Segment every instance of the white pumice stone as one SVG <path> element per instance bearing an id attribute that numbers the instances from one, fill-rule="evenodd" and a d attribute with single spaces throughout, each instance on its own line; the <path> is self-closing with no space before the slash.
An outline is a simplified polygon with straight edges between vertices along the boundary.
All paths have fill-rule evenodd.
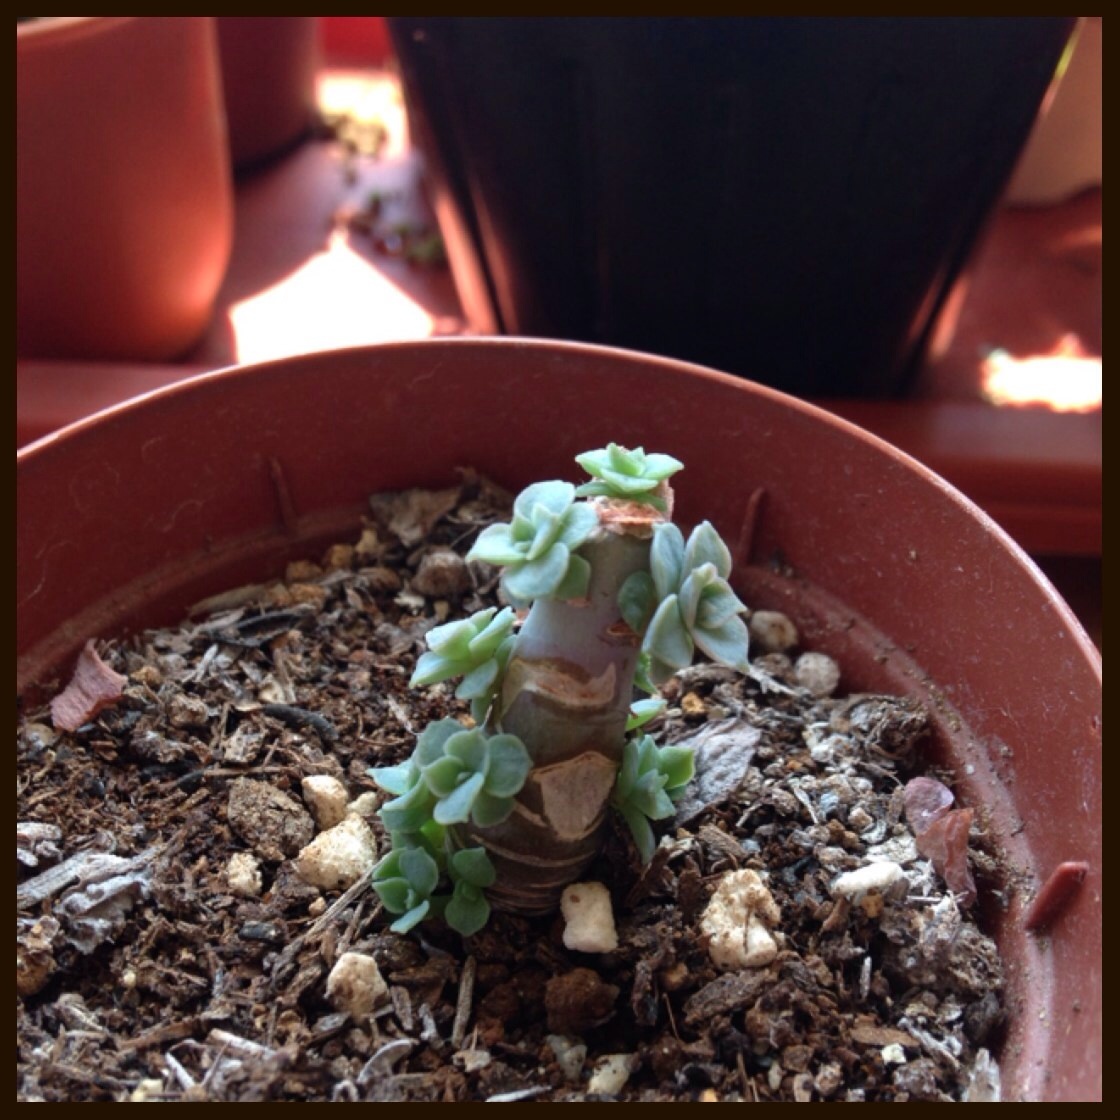
<path id="1" fill-rule="evenodd" d="M 368 819 L 375 817 L 385 797 L 377 791 L 365 791 L 347 805 L 347 813 Z"/>
<path id="2" fill-rule="evenodd" d="M 327 979 L 327 997 L 337 1009 L 347 1012 L 356 1021 L 369 1015 L 388 993 L 388 986 L 381 973 L 376 961 L 372 956 L 357 952 L 346 952 L 338 958 Z"/>
<path id="3" fill-rule="evenodd" d="M 346 787 L 338 778 L 330 775 L 314 775 L 303 778 L 301 785 L 303 799 L 308 806 L 320 831 L 329 829 L 340 823 L 346 816 L 349 797 Z"/>
<path id="4" fill-rule="evenodd" d="M 564 891 L 561 900 L 561 909 L 565 924 L 563 939 L 564 946 L 571 950 L 589 953 L 611 952 L 619 946 L 609 891 L 602 883 L 596 882 L 571 883 Z"/>
<path id="5" fill-rule="evenodd" d="M 724 970 L 764 967 L 776 957 L 778 950 L 777 940 L 771 931 L 781 920 L 780 911 L 769 890 L 758 874 L 750 868 L 724 873 L 701 919 L 701 930 L 709 936 L 709 955 L 716 965 Z"/>
<path id="6" fill-rule="evenodd" d="M 370 828 L 363 818 L 351 814 L 334 827 L 322 832 L 301 850 L 295 860 L 296 873 L 306 882 L 323 890 L 345 890 L 361 877 L 371 872 L 377 861 L 376 841 Z"/>
<path id="7" fill-rule="evenodd" d="M 840 669 L 836 661 L 826 654 L 818 652 L 807 652 L 800 655 L 794 665 L 794 674 L 798 684 L 817 697 L 827 697 L 834 693 L 840 681 Z"/>
<path id="8" fill-rule="evenodd" d="M 244 897 L 258 897 L 262 892 L 263 884 L 259 861 L 251 852 L 237 852 L 232 855 L 227 865 L 226 872 L 227 885 L 231 893 Z"/>
<path id="9" fill-rule="evenodd" d="M 617 1095 L 625 1087 L 634 1066 L 634 1057 L 630 1053 L 608 1054 L 598 1062 L 589 1080 L 587 1088 L 589 1093 L 611 1096 Z"/>
<path id="10" fill-rule="evenodd" d="M 771 653 L 780 653 L 796 647 L 799 641 L 798 632 L 793 622 L 783 612 L 767 610 L 759 610 L 752 613 L 748 621 L 749 633 L 755 644 L 765 651 Z"/>
<path id="11" fill-rule="evenodd" d="M 858 902 L 869 893 L 888 894 L 893 886 L 905 877 L 903 868 L 894 861 L 883 860 L 870 863 L 851 871 L 839 875 L 833 882 L 830 889 L 834 897 L 842 897 L 851 902 Z"/>
<path id="12" fill-rule="evenodd" d="M 556 1059 L 558 1065 L 566 1081 L 570 1083 L 575 1083 L 579 1081 L 587 1053 L 587 1045 L 567 1036 L 552 1034 L 547 1037 L 547 1041 Z"/>

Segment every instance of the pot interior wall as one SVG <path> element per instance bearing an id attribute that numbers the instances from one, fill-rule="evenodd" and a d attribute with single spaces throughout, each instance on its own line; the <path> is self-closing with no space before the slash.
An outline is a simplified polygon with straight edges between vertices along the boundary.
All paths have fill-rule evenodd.
<path id="1" fill-rule="evenodd" d="M 17 688 L 21 693 L 63 682 L 83 641 L 177 620 L 205 594 L 276 576 L 290 557 L 315 555 L 328 542 L 353 539 L 370 492 L 453 483 L 460 467 L 472 467 L 514 490 L 537 478 L 577 476 L 573 455 L 611 440 L 674 454 L 686 464 L 677 489 L 681 522 L 710 518 L 736 551 L 738 590 L 752 607 L 779 607 L 795 618 L 808 645 L 838 657 L 848 690 L 884 690 L 920 696 L 935 714 L 938 760 L 952 766 L 961 803 L 975 806 L 1009 865 L 1007 898 L 989 914 L 1009 970 L 1011 1022 L 1001 1061 L 1006 1099 L 1081 1099 L 1100 1095 L 1101 953 L 1101 685 L 1099 657 L 1066 607 L 1016 546 L 958 493 L 897 451 L 847 424 L 770 389 L 680 363 L 596 347 L 503 340 L 449 340 L 316 355 L 200 377 L 81 423 L 24 451 L 18 462 Z M 1092 869 L 1079 895 L 1045 938 L 1023 932 L 1030 896 L 1056 863 L 1086 859 Z"/>

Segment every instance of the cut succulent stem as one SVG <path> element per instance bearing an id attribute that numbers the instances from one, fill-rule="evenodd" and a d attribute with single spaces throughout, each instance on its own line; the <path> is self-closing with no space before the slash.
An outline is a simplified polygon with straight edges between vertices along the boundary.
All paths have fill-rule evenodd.
<path id="1" fill-rule="evenodd" d="M 665 515 L 647 504 L 593 502 L 590 507 L 601 511 L 599 527 L 580 550 L 591 570 L 585 597 L 576 600 L 536 599 L 511 651 L 500 692 L 491 711 L 488 730 L 518 736 L 535 765 L 505 822 L 485 829 L 470 823 L 453 830 L 454 839 L 465 845 L 480 844 L 487 849 L 499 875 L 488 893 L 493 905 L 529 913 L 553 910 L 564 887 L 579 876 L 601 845 L 609 801 L 621 761 L 641 639 L 620 616 L 619 591 L 633 573 L 648 570 L 652 529 Z"/>
<path id="2" fill-rule="evenodd" d="M 510 525 L 491 525 L 480 534 L 468 558 L 499 565 L 506 599 L 529 614 L 515 634 L 513 611 L 490 609 L 432 630 L 412 684 L 431 684 L 461 675 L 456 697 L 470 701 L 475 728 L 446 718 L 425 729 L 409 762 L 370 773 L 394 797 L 380 810 L 395 850 L 375 870 L 374 885 L 401 931 L 428 916 L 442 916 L 464 936 L 479 930 L 493 906 L 530 914 L 551 912 L 565 887 L 580 877 L 600 847 L 610 805 L 626 819 L 643 859 L 651 857 L 655 838 L 649 821 L 666 818 L 691 774 L 691 755 L 680 747 L 659 748 L 641 729 L 664 707 L 659 698 L 634 704 L 635 686 L 649 692 L 692 661 L 696 649 L 723 664 L 746 670 L 747 630 L 739 614 L 745 609 L 730 588 L 731 554 L 710 523 L 698 525 L 687 541 L 672 523 L 673 495 L 667 478 L 682 466 L 673 457 L 611 446 L 577 457 L 593 479 L 579 488 L 560 480 L 533 484 L 517 496 Z M 452 882 L 451 896 L 432 893 L 445 878 Z"/>

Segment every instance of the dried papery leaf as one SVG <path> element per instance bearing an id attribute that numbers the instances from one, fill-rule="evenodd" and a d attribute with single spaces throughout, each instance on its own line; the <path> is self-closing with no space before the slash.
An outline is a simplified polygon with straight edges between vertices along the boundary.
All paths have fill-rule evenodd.
<path id="1" fill-rule="evenodd" d="M 939 818 L 928 828 L 916 836 L 917 847 L 920 853 L 931 860 L 937 873 L 941 876 L 962 907 L 969 907 L 976 899 L 976 887 L 968 866 L 968 837 L 973 815 L 973 809 L 951 810 Z"/>
<path id="2" fill-rule="evenodd" d="M 920 835 L 952 808 L 954 797 L 952 791 L 940 781 L 927 777 L 916 777 L 908 782 L 904 789 L 904 800 L 906 819 L 915 835 Z"/>
<path id="3" fill-rule="evenodd" d="M 416 545 L 427 536 L 438 521 L 456 507 L 461 493 L 459 487 L 436 491 L 429 491 L 418 489 L 375 495 L 370 498 L 371 511 L 381 524 L 388 529 L 408 548 Z"/>
<path id="4" fill-rule="evenodd" d="M 692 749 L 695 769 L 693 779 L 677 803 L 675 822 L 678 826 L 686 825 L 707 808 L 732 796 L 742 783 L 761 735 L 759 729 L 740 719 L 731 719 L 705 725 L 694 736 L 673 745 Z"/>
<path id="5" fill-rule="evenodd" d="M 50 702 L 52 722 L 59 730 L 74 731 L 93 718 L 103 709 L 112 705 L 120 699 L 127 678 L 111 669 L 99 658 L 92 639 L 87 642 L 79 656 L 71 681 L 63 691 Z"/>

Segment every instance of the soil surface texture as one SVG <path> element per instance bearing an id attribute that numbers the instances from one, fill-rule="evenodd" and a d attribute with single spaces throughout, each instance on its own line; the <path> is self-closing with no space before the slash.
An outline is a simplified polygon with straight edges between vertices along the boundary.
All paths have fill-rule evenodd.
<path id="1" fill-rule="evenodd" d="M 199 605 L 181 627 L 120 639 L 94 634 L 72 682 L 51 682 L 52 707 L 20 704 L 17 719 L 17 1100 L 24 1101 L 304 1100 L 467 1101 L 995 1100 L 999 1094 L 997 1052 L 1004 1017 L 997 949 L 969 917 L 970 894 L 1000 887 L 982 832 L 922 760 L 928 716 L 912 700 L 843 693 L 843 667 L 804 654 L 781 618 L 752 617 L 752 674 L 699 664 L 663 690 L 670 706 L 651 729 L 660 742 L 691 742 L 698 772 L 674 819 L 656 825 L 660 847 L 644 867 L 622 825 L 583 877 L 609 890 L 618 948 L 588 953 L 566 947 L 564 918 L 494 914 L 485 930 L 465 940 L 437 921 L 398 936 L 370 885 L 369 866 L 389 849 L 369 768 L 404 761 L 428 721 L 468 714 L 450 684 L 412 690 L 408 680 L 430 627 L 497 602 L 497 572 L 462 559 L 483 526 L 508 516 L 508 495 L 468 474 L 459 488 L 375 496 L 361 534 L 265 585 L 235 590 Z"/>

